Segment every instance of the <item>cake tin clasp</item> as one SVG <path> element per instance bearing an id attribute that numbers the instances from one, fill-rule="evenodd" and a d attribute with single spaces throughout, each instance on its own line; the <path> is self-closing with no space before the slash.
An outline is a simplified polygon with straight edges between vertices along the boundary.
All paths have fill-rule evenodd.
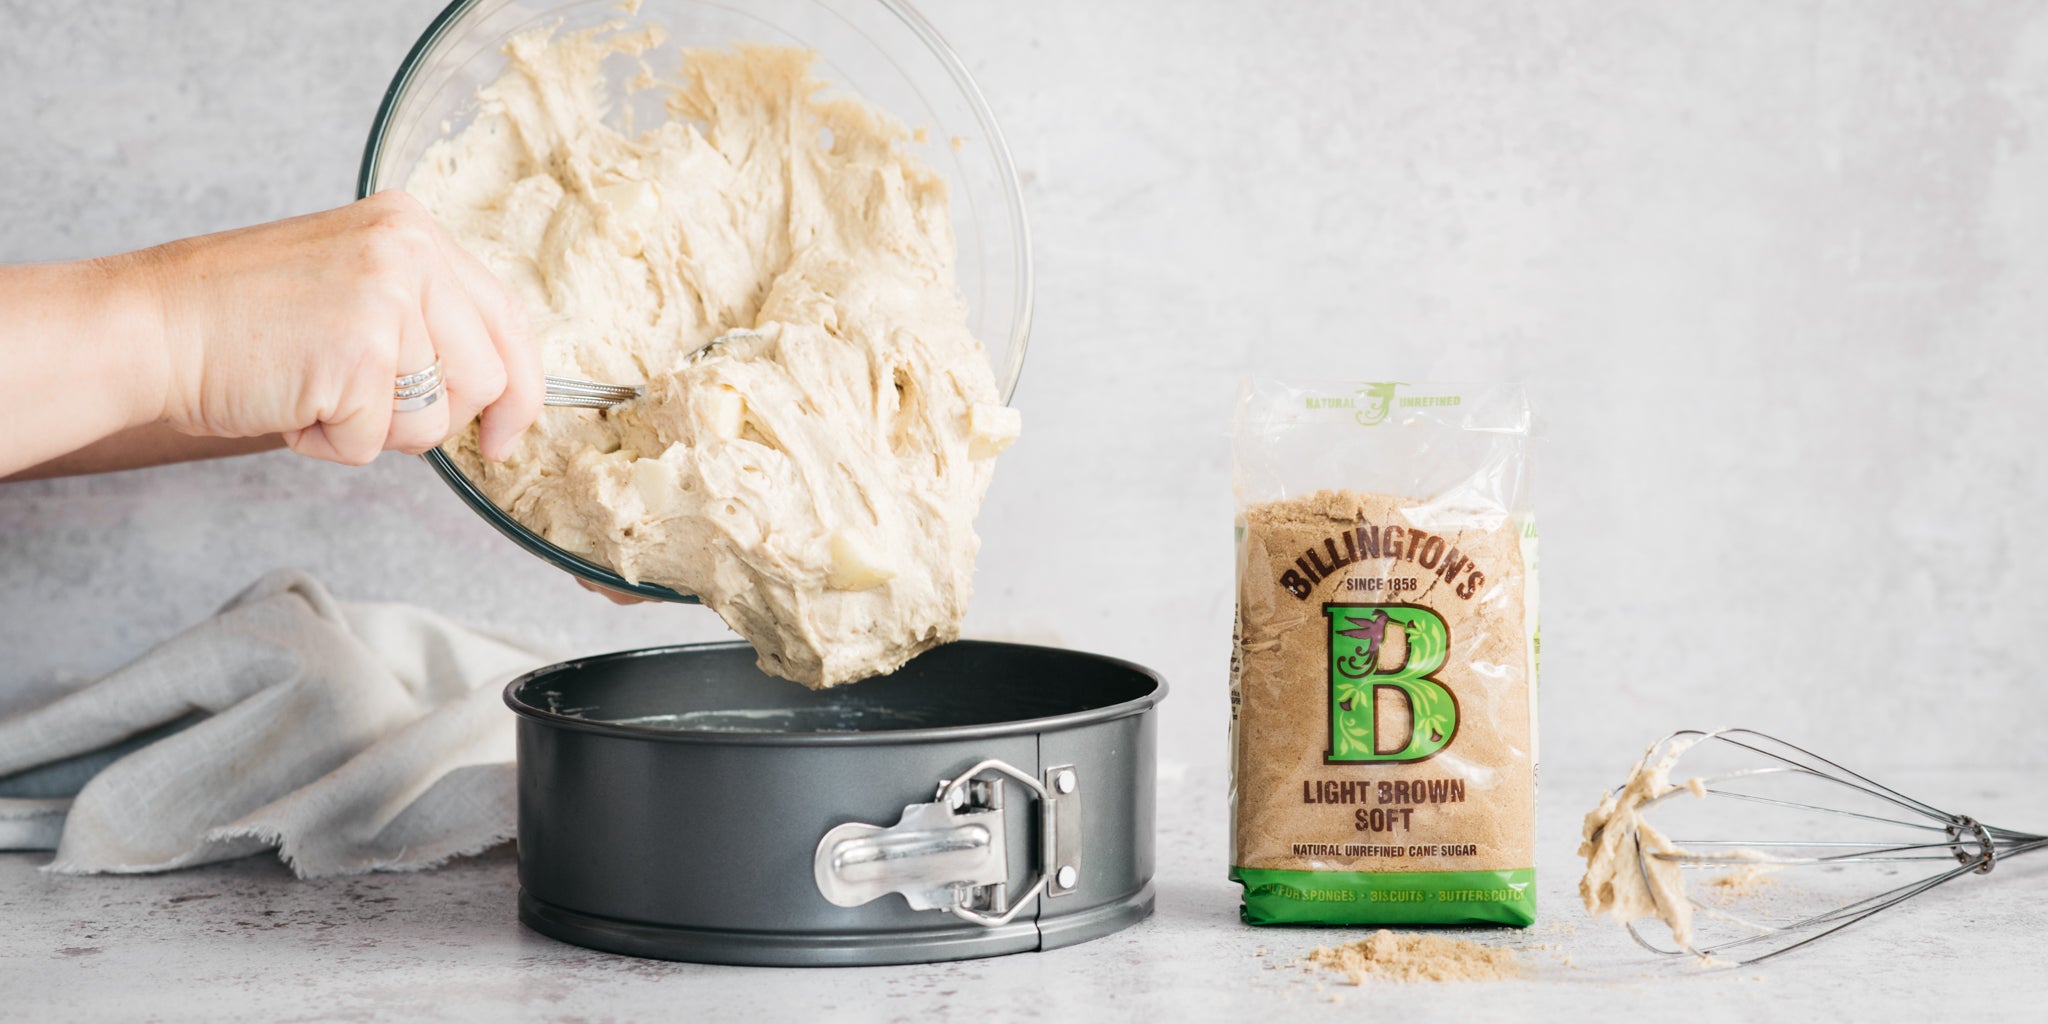
<path id="1" fill-rule="evenodd" d="M 1042 780 L 999 759 L 987 759 L 939 784 L 933 802 L 907 805 L 895 825 L 884 827 L 855 821 L 837 826 L 822 836 L 814 856 L 814 877 L 820 893 L 835 906 L 856 907 L 893 892 L 903 896 L 911 909 L 941 911 L 987 928 L 1009 924 L 1036 896 L 1063 896 L 1079 888 L 1081 843 L 1080 781 L 1073 765 L 1049 767 Z M 1006 893 L 1011 872 L 1003 807 L 1005 778 L 1024 787 L 1038 801 L 1038 862 L 1024 893 L 1012 902 Z"/>

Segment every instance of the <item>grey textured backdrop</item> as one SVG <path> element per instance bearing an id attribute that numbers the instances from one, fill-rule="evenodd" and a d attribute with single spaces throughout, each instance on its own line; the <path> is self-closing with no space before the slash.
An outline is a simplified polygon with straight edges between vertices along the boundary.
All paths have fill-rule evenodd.
<path id="1" fill-rule="evenodd" d="M 990 492 L 972 633 L 1102 650 L 1158 666 L 1178 688 L 1165 712 L 1165 761 L 1205 769 L 1222 760 L 1231 576 L 1227 416 L 1240 373 L 1526 379 L 1543 415 L 1547 760 L 1620 766 L 1640 744 L 1674 725 L 1755 724 L 1867 762 L 2048 765 L 2035 731 L 2048 703 L 2037 668 L 2048 655 L 2048 553 L 2043 552 L 2048 294 L 2048 9 L 2042 3 L 1494 3 L 932 2 L 926 10 L 979 76 L 1023 167 L 1038 248 L 1039 316 L 1019 401 L 1028 426 Z M 390 73 L 437 3 L 78 3 L 0 1 L 0 261 L 78 258 L 345 203 L 369 121 Z M 612 608 L 498 538 L 409 458 L 354 471 L 275 455 L 87 480 L 0 486 L 0 705 L 111 666 L 195 619 L 267 568 L 302 565 L 350 597 L 410 600 L 580 652 L 723 635 L 701 609 Z"/>

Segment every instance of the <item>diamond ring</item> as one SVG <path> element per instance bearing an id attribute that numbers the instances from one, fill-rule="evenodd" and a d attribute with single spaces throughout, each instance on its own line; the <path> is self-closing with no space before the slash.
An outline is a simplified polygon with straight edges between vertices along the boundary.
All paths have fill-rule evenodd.
<path id="1" fill-rule="evenodd" d="M 423 370 L 399 376 L 394 381 L 394 394 L 395 410 L 400 412 L 413 411 L 428 408 L 441 398 L 444 388 L 441 362 L 437 357 L 432 364 Z"/>

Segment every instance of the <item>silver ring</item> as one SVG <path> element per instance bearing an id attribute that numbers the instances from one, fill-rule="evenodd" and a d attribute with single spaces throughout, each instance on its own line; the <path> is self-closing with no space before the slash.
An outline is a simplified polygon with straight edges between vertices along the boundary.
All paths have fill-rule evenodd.
<path id="1" fill-rule="evenodd" d="M 433 390 L 417 396 L 395 400 L 394 409 L 398 412 L 405 412 L 421 410 L 429 407 L 439 401 L 443 392 L 441 387 L 438 383 Z"/>
<path id="2" fill-rule="evenodd" d="M 427 408 L 439 401 L 444 390 L 441 361 L 437 357 L 432 364 L 423 370 L 399 376 L 394 381 L 394 410 L 400 412 L 415 411 Z"/>

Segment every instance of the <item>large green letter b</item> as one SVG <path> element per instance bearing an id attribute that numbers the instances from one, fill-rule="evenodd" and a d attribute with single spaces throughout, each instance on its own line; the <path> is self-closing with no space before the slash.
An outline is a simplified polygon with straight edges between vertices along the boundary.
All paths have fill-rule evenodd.
<path id="1" fill-rule="evenodd" d="M 1406 605 L 1362 605 L 1326 604 L 1323 609 L 1329 621 L 1330 745 L 1325 759 L 1330 762 L 1393 763 L 1421 760 L 1449 746 L 1457 728 L 1457 703 L 1451 692 L 1433 677 L 1447 659 L 1448 628 L 1442 619 L 1429 609 Z M 1406 745 L 1395 751 L 1382 751 L 1383 739 L 1398 742 L 1397 737 L 1382 737 L 1378 706 L 1379 690 L 1397 690 L 1406 698 L 1412 725 Z M 1404 646 L 1406 654 L 1398 668 L 1384 665 L 1390 642 Z"/>

